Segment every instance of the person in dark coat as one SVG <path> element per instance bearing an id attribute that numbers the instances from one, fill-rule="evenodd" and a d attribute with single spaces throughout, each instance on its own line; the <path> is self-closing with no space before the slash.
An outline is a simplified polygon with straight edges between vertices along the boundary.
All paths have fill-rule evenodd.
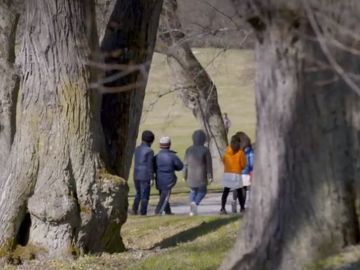
<path id="1" fill-rule="evenodd" d="M 149 130 L 145 130 L 142 134 L 142 143 L 135 149 L 134 158 L 134 181 L 136 193 L 132 209 L 132 214 L 138 214 L 139 203 L 140 205 L 141 203 L 140 212 L 141 215 L 146 215 L 147 211 L 148 203 L 150 195 L 151 183 L 154 177 L 154 171 L 153 173 L 154 164 L 153 166 L 154 158 L 154 153 L 151 147 L 155 137 L 153 133 Z"/>
<path id="2" fill-rule="evenodd" d="M 205 132 L 202 130 L 197 130 L 192 134 L 193 145 L 188 148 L 185 153 L 184 164 L 184 178 L 190 188 L 190 193 L 189 197 L 190 201 L 190 216 L 197 215 L 197 208 L 200 203 L 205 196 L 207 192 L 207 185 L 213 181 L 212 161 L 210 152 L 208 147 L 204 146 L 207 138 Z"/>
<path id="3" fill-rule="evenodd" d="M 161 150 L 159 152 L 155 157 L 154 165 L 156 177 L 156 187 L 159 191 L 160 197 L 154 214 L 161 215 L 165 210 L 165 214 L 172 214 L 169 201 L 170 196 L 172 188 L 175 186 L 177 178 L 174 171 L 179 171 L 183 169 L 183 164 L 181 160 L 177 157 L 176 152 L 170 150 L 171 142 L 170 137 L 162 137 L 160 140 L 160 146 Z"/>

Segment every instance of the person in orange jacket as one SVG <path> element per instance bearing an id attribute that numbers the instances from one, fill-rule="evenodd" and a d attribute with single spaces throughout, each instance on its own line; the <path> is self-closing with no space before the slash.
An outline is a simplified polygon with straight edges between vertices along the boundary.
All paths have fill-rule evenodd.
<path id="1" fill-rule="evenodd" d="M 242 213 L 245 209 L 245 203 L 242 190 L 243 185 L 242 180 L 242 172 L 246 165 L 246 158 L 244 153 L 241 148 L 241 144 L 238 136 L 235 135 L 231 137 L 230 147 L 229 145 L 226 150 L 223 158 L 224 166 L 224 173 L 222 181 L 223 189 L 220 214 L 227 214 L 225 207 L 226 203 L 230 190 L 236 190 L 238 194 L 238 198 L 240 206 L 240 210 Z"/>

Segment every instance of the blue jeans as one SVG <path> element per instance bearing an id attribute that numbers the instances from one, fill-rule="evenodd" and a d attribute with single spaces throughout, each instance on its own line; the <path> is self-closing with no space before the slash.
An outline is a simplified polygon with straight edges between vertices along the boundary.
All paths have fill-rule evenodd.
<path id="1" fill-rule="evenodd" d="M 197 204 L 198 206 L 207 193 L 207 187 L 205 186 L 206 187 L 190 188 L 190 194 L 189 196 L 190 202 L 195 202 L 196 206 Z"/>
<path id="2" fill-rule="evenodd" d="M 148 203 L 150 195 L 150 190 L 151 186 L 150 185 L 150 181 L 144 181 L 136 180 L 134 181 L 135 185 L 136 193 L 132 209 L 134 214 L 138 213 L 139 204 L 141 204 L 140 210 L 140 214 L 142 215 L 146 215 L 147 211 Z"/>

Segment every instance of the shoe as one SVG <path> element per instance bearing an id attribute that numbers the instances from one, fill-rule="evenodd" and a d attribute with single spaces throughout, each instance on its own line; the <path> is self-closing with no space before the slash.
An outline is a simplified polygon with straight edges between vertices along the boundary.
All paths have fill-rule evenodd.
<path id="1" fill-rule="evenodd" d="M 227 213 L 228 212 L 224 209 L 221 209 L 220 211 L 220 215 L 226 215 Z"/>
<path id="2" fill-rule="evenodd" d="M 132 210 L 128 213 L 131 215 L 137 215 L 138 214 L 137 211 Z"/>
<path id="3" fill-rule="evenodd" d="M 191 202 L 190 205 L 190 211 L 189 215 L 192 216 L 197 215 L 197 206 L 195 202 Z"/>
<path id="4" fill-rule="evenodd" d="M 236 201 L 232 201 L 231 203 L 231 207 L 232 213 L 237 213 L 237 202 Z"/>
<path id="5" fill-rule="evenodd" d="M 174 215 L 174 213 L 170 212 L 169 213 L 165 213 L 165 215 Z"/>

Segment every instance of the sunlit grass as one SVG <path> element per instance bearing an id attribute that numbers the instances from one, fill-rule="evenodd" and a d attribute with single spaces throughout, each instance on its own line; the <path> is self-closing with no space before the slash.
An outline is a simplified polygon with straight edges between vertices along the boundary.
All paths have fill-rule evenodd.
<path id="1" fill-rule="evenodd" d="M 255 62 L 253 50 L 228 50 L 224 52 L 220 49 L 194 49 L 195 54 L 206 69 L 217 86 L 219 103 L 223 112 L 227 112 L 232 122 L 232 126 L 230 129 L 230 134 L 240 130 L 246 131 L 254 141 L 256 120 L 254 89 Z M 173 88 L 170 73 L 165 56 L 159 54 L 155 54 L 151 68 L 144 104 L 144 110 L 140 127 L 139 136 L 144 129 L 149 129 L 154 132 L 156 137 L 153 146 L 156 154 L 159 150 L 158 141 L 161 136 L 166 135 L 172 137 L 172 149 L 178 152 L 178 156 L 183 159 L 186 148 L 192 144 L 191 138 L 193 131 L 199 128 L 197 123 L 191 111 L 185 107 L 175 93 L 158 98 L 158 95 L 167 92 Z M 174 190 L 182 192 L 189 190 L 186 185 L 182 180 L 182 174 L 178 173 L 178 182 Z M 130 195 L 134 194 L 132 171 L 131 169 L 129 180 L 130 190 Z M 213 188 L 219 188 L 219 182 L 213 184 Z M 152 194 L 158 194 L 154 188 Z"/>

